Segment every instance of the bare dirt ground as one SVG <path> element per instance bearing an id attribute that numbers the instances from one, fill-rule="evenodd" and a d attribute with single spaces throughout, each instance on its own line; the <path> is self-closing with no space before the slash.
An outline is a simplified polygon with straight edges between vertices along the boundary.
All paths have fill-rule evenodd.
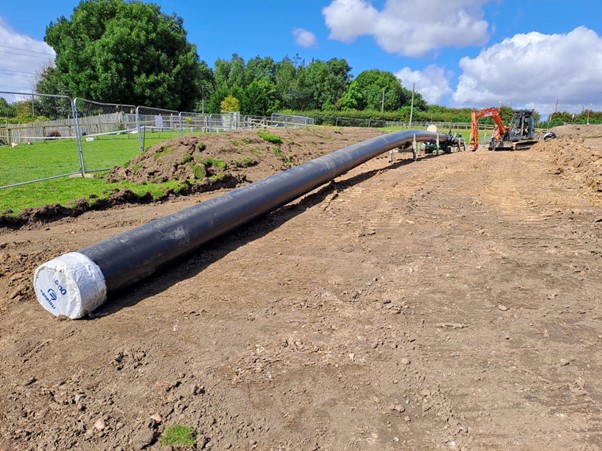
<path id="1" fill-rule="evenodd" d="M 178 423 L 195 429 L 198 449 L 323 450 L 357 449 L 602 450 L 602 218 L 600 138 L 562 137 L 522 152 L 464 152 L 390 164 L 387 155 L 374 159 L 319 190 L 216 241 L 164 271 L 110 298 L 90 319 L 73 321 L 54 318 L 38 305 L 31 288 L 32 270 L 48 259 L 117 234 L 216 195 L 206 192 L 157 204 L 127 205 L 0 232 L 0 450 L 119 450 L 164 449 L 159 439 L 166 426 Z M 367 138 L 372 132 L 346 130 L 339 148 Z"/>

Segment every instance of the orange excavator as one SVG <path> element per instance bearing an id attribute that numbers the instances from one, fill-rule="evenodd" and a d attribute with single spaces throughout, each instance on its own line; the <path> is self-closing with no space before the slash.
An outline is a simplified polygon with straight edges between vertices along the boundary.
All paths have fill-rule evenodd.
<path id="1" fill-rule="evenodd" d="M 478 134 L 478 119 L 485 117 L 491 117 L 496 125 L 488 146 L 488 150 L 524 150 L 529 148 L 537 142 L 534 133 L 534 123 L 533 110 L 519 110 L 515 111 L 509 127 L 506 127 L 502 122 L 498 108 L 485 108 L 480 110 L 472 110 L 471 117 L 471 150 L 476 151 L 479 145 Z"/>

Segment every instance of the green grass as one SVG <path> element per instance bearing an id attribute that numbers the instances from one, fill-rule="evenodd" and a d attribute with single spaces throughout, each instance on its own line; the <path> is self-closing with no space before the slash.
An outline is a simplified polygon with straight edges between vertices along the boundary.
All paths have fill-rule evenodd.
<path id="1" fill-rule="evenodd" d="M 29 208 L 36 208 L 57 203 L 67 207 L 71 206 L 76 200 L 85 199 L 91 204 L 109 198 L 115 190 L 129 189 L 141 198 L 149 193 L 156 199 L 161 198 L 167 189 L 177 193 L 182 187 L 181 181 L 171 181 L 163 183 L 139 185 L 127 182 L 109 183 L 99 176 L 92 178 L 62 178 L 6 189 L 0 191 L 0 213 L 10 210 L 14 212 L 8 216 L 16 216 L 23 210 Z"/>
<path id="2" fill-rule="evenodd" d="M 268 132 L 263 131 L 259 131 L 257 134 L 264 140 L 274 144 L 280 144 L 284 141 L 281 140 L 283 139 L 278 136 Z"/>
<path id="3" fill-rule="evenodd" d="M 162 445 L 167 446 L 178 446 L 193 447 L 196 442 L 196 438 L 194 432 L 191 427 L 176 424 L 167 426 L 163 434 L 160 441 Z"/>
<path id="4" fill-rule="evenodd" d="M 31 145 L 20 144 L 15 148 L 8 146 L 0 146 L 0 186 L 8 185 L 65 174 L 80 172 L 80 161 L 76 141 L 72 139 L 33 142 Z M 139 154 L 139 148 L 137 135 L 131 134 L 110 135 L 95 137 L 93 142 L 82 140 L 82 149 L 84 164 L 87 173 L 124 164 Z M 146 132 L 144 138 L 145 148 L 179 135 L 175 132 L 168 132 L 154 133 Z"/>
<path id="5" fill-rule="evenodd" d="M 203 159 L 199 162 L 208 168 L 211 167 L 215 168 L 219 170 L 224 170 L 227 166 L 227 162 L 216 158 L 209 157 L 204 159 Z"/>
<path id="6" fill-rule="evenodd" d="M 141 197 L 149 192 L 155 198 L 160 198 L 167 189 L 178 192 L 182 182 L 175 181 L 164 183 L 139 185 L 124 182 L 114 183 L 107 183 L 103 177 L 106 171 L 94 172 L 94 178 L 70 177 L 63 177 L 0 190 L 0 212 L 10 210 L 15 217 L 26 208 L 36 208 L 57 203 L 67 207 L 78 199 L 89 199 L 90 203 L 108 198 L 114 190 L 129 189 Z M 20 145 L 14 148 L 7 146 L 0 146 L 0 186 L 13 184 L 70 173 L 79 173 L 80 168 L 78 151 L 75 140 L 53 140 Z M 139 154 L 137 135 L 110 135 L 97 137 L 92 141 L 81 140 L 85 166 L 88 173 L 115 166 L 127 164 L 131 159 Z M 179 135 L 173 132 L 146 133 L 144 142 L 147 147 Z"/>

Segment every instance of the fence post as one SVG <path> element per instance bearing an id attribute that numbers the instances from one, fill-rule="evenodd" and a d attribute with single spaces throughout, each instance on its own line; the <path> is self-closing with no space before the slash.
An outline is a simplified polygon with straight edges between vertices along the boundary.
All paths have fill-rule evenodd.
<path id="1" fill-rule="evenodd" d="M 178 119 L 180 132 L 180 136 L 183 137 L 184 133 L 183 128 L 182 116 L 182 112 L 179 112 L 178 115 Z"/>
<path id="2" fill-rule="evenodd" d="M 144 149 L 143 150 L 143 145 L 141 133 L 140 119 L 139 110 L 140 106 L 137 106 L 135 111 L 136 125 L 138 140 L 139 146 L 139 150 L 141 154 L 143 153 Z"/>
<path id="3" fill-rule="evenodd" d="M 76 137 L 76 141 L 78 152 L 80 164 L 80 171 L 83 178 L 85 175 L 85 168 L 83 152 L 81 140 L 81 135 L 79 125 L 79 121 L 77 111 L 77 107 L 76 103 L 78 98 L 76 98 L 71 101 L 73 118 L 75 130 Z"/>

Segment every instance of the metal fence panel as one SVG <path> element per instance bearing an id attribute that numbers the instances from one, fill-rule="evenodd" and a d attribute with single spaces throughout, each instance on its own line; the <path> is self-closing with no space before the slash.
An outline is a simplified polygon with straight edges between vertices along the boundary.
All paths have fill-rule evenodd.
<path id="1" fill-rule="evenodd" d="M 211 114 L 209 117 L 209 133 L 215 132 L 216 133 L 235 130 L 240 128 L 239 113 L 232 112 L 234 113 L 227 113 Z"/>
<path id="2" fill-rule="evenodd" d="M 179 114 L 181 127 L 180 132 L 182 136 L 187 135 L 191 135 L 201 133 L 205 133 L 209 131 L 209 115 L 207 114 L 190 112 L 180 112 Z"/>
<path id="3" fill-rule="evenodd" d="M 135 106 L 131 105 L 102 103 L 84 99 L 76 98 L 74 102 L 76 108 L 78 129 L 80 135 L 84 167 L 86 172 L 94 172 L 104 170 L 125 163 L 138 154 L 138 145 Z"/>
<path id="4" fill-rule="evenodd" d="M 181 117 L 178 111 L 142 106 L 138 106 L 136 110 L 137 132 L 138 136 L 139 152 L 143 153 L 146 148 L 160 141 L 175 137 L 180 136 L 181 126 Z"/>
<path id="5" fill-rule="evenodd" d="M 150 146 L 174 137 L 195 134 L 224 132 L 248 128 L 299 127 L 314 125 L 314 120 L 303 116 L 275 114 L 269 117 L 251 116 L 240 117 L 239 113 L 208 114 L 189 112 L 180 112 L 152 107 L 105 103 L 78 98 L 72 101 L 69 97 L 31 93 L 0 92 L 0 180 L 0 189 L 48 179 L 105 170 L 117 165 L 123 165 Z"/>
<path id="6" fill-rule="evenodd" d="M 28 183 L 82 173 L 81 156 L 74 118 L 73 104 L 70 98 L 66 96 L 11 92 L 2 91 L 0 95 L 0 162 L 0 188 L 4 188 L 22 185 Z"/>

